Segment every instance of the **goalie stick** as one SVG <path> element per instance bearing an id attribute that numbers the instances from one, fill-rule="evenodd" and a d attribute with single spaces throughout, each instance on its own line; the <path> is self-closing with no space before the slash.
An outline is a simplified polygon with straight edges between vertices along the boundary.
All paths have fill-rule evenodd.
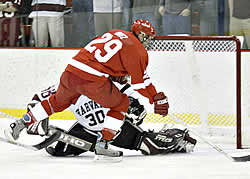
<path id="1" fill-rule="evenodd" d="M 237 157 L 232 156 L 226 152 L 216 145 L 211 142 L 207 139 L 206 139 L 197 132 L 193 130 L 188 129 L 189 131 L 193 133 L 200 138 L 203 142 L 207 144 L 213 148 L 217 151 L 222 154 L 230 160 L 234 162 L 245 162 L 250 161 L 250 155 L 246 155 Z M 177 117 L 178 116 L 167 114 L 171 117 L 177 121 L 175 122 L 177 122 L 186 127 L 187 127 L 185 123 L 180 119 Z"/>
<path id="2" fill-rule="evenodd" d="M 52 135 L 41 142 L 37 144 L 33 145 L 28 145 L 21 143 L 15 141 L 9 140 L 5 138 L 0 137 L 0 141 L 4 142 L 18 146 L 28 149 L 35 151 L 41 150 L 41 149 L 45 148 L 53 143 L 58 140 L 61 135 L 61 132 L 60 131 L 56 131 L 56 132 L 52 134 Z"/>

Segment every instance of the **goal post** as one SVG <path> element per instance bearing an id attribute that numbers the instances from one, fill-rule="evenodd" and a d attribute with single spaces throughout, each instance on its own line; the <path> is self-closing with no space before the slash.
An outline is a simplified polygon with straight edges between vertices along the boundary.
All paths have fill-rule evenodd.
<path id="1" fill-rule="evenodd" d="M 161 90 L 165 92 L 169 99 L 170 108 L 169 109 L 169 116 L 164 118 L 152 112 L 152 107 L 145 105 L 148 112 L 145 122 L 162 123 L 160 122 L 177 123 L 171 116 L 177 117 L 185 122 L 188 126 L 197 128 L 202 132 L 206 132 L 206 135 L 218 135 L 227 136 L 229 133 L 236 144 L 236 148 L 240 149 L 250 145 L 249 141 L 242 143 L 243 138 L 242 129 L 242 77 L 242 68 L 240 42 L 238 38 L 234 36 L 157 36 L 147 49 L 149 56 L 149 66 L 147 70 L 157 88 L 157 91 Z"/>

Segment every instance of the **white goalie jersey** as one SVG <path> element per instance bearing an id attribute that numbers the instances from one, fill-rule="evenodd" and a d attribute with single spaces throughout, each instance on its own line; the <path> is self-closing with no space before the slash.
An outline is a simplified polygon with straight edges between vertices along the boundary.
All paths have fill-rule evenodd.
<path id="1" fill-rule="evenodd" d="M 95 131 L 101 131 L 103 128 L 105 122 L 105 118 L 109 108 L 105 108 L 100 105 L 89 98 L 86 96 L 82 95 L 77 99 L 76 103 L 71 105 L 68 109 L 69 110 L 73 113 L 75 117 L 81 125 L 90 130 Z M 58 86 L 58 84 L 51 86 L 44 90 L 34 95 L 37 97 L 33 97 L 33 99 L 32 104 L 37 103 L 43 100 L 48 98 L 55 93 L 56 93 Z M 118 88 L 126 94 L 135 98 L 139 97 L 137 92 L 133 90 L 131 86 L 129 85 L 121 85 L 117 83 L 115 83 Z"/>
<path id="2" fill-rule="evenodd" d="M 69 109 L 74 115 L 80 124 L 88 129 L 96 131 L 100 131 L 103 129 L 104 121 L 107 111 L 108 113 L 108 108 L 105 108 L 103 107 L 99 104 L 88 98 L 87 96 L 81 95 L 78 99 L 76 103 L 71 105 L 69 108 Z"/>

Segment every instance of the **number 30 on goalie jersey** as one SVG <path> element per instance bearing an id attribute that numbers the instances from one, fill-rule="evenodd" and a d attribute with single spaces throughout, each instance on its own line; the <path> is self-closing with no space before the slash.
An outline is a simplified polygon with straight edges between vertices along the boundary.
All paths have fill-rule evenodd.
<path id="1" fill-rule="evenodd" d="M 86 96 L 81 95 L 78 99 L 77 102 L 69 107 L 70 110 L 74 115 L 77 119 L 79 123 L 88 129 L 96 131 L 99 131 L 103 129 L 104 121 L 108 108 L 105 108 L 103 107 L 99 104 L 90 99 Z"/>

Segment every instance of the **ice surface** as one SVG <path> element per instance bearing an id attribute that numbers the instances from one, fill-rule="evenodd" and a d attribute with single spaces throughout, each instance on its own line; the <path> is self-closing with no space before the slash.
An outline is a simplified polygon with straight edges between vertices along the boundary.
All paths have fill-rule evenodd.
<path id="1" fill-rule="evenodd" d="M 0 179 L 64 179 L 124 179 L 129 179 L 133 178 L 138 179 L 250 179 L 250 162 L 235 163 L 231 161 L 223 155 L 215 150 L 210 146 L 198 140 L 198 143 L 193 153 L 185 154 L 174 154 L 151 156 L 143 156 L 139 151 L 123 150 L 124 154 L 123 160 L 121 162 L 99 161 L 94 161 L 94 154 L 88 152 L 76 157 L 67 157 L 63 158 L 53 157 L 47 154 L 45 150 L 37 151 L 32 151 L 10 144 L 0 142 Z M 27 144 L 32 143 L 38 143 L 42 138 L 38 136 L 27 136 L 24 132 L 21 136 L 19 141 Z M 224 146 L 223 150 L 231 154 L 250 154 L 250 150 L 237 150 L 230 146 Z M 51 124 L 66 128 L 74 121 L 51 120 Z M 11 120 L 0 118 L 0 136 L 3 137 L 3 129 L 7 127 Z"/>

